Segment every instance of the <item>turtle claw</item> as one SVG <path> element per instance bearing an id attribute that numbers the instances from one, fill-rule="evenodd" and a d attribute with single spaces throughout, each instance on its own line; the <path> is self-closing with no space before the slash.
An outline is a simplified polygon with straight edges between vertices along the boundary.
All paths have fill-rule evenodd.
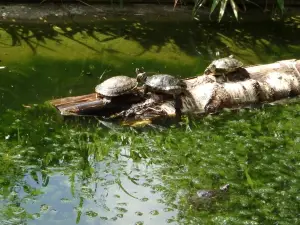
<path id="1" fill-rule="evenodd" d="M 105 105 L 111 103 L 111 99 L 105 98 L 103 98 L 102 101 Z"/>

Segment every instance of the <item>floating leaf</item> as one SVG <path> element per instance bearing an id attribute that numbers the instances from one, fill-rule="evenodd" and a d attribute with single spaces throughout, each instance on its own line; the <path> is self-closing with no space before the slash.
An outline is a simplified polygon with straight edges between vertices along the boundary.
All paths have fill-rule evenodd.
<path id="1" fill-rule="evenodd" d="M 219 4 L 220 0 L 213 0 L 213 2 L 210 12 L 210 14 L 212 14 L 218 4 Z"/>

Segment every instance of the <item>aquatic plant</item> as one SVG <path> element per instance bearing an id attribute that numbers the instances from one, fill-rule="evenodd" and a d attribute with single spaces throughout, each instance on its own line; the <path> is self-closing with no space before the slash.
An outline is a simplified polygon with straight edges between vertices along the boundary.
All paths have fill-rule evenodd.
<path id="1" fill-rule="evenodd" d="M 210 17 L 215 10 L 216 10 L 217 6 L 221 6 L 219 8 L 219 14 L 218 19 L 219 23 L 221 21 L 223 17 L 228 4 L 230 4 L 232 10 L 234 15 L 237 20 L 239 19 L 238 12 L 240 11 L 239 6 L 240 5 L 244 6 L 243 7 L 244 11 L 246 11 L 246 7 L 245 3 L 254 5 L 260 8 L 262 7 L 254 1 L 246 0 L 240 0 L 242 1 L 234 0 L 195 0 L 195 4 L 193 10 L 193 16 L 195 16 L 198 10 L 205 5 L 206 5 L 211 2 L 210 15 Z M 277 4 L 282 14 L 284 10 L 284 0 L 277 0 Z M 265 11 L 267 10 L 267 6 L 268 2 L 267 0 L 265 2 Z M 174 7 L 176 7 L 178 0 L 174 0 Z"/>

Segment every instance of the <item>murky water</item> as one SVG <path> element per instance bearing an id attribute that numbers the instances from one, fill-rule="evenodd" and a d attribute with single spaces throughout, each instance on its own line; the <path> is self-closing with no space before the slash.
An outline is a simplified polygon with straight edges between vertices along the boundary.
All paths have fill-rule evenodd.
<path id="1" fill-rule="evenodd" d="M 119 74 L 134 76 L 135 68 L 142 66 L 148 71 L 164 72 L 183 77 L 193 76 L 202 72 L 218 51 L 222 57 L 233 53 L 246 64 L 268 63 L 283 59 L 300 58 L 299 38 L 300 30 L 296 18 L 287 23 L 243 24 L 229 23 L 224 25 L 208 24 L 199 25 L 191 22 L 111 21 L 83 24 L 23 24 L 15 22 L 0 25 L 0 66 L 6 66 L 0 73 L 0 224 L 152 224 L 299 224 L 300 202 L 299 137 L 300 129 L 299 104 L 281 105 L 261 109 L 243 110 L 239 112 L 223 112 L 219 115 L 203 118 L 187 118 L 181 127 L 163 127 L 139 129 L 115 127 L 107 128 L 96 120 L 81 120 L 64 121 L 54 109 L 44 103 L 50 99 L 92 93 L 95 85 L 108 77 Z M 229 198 L 216 201 L 210 207 L 198 208 L 191 206 L 187 196 L 199 189 L 214 189 L 226 183 L 231 184 Z"/>

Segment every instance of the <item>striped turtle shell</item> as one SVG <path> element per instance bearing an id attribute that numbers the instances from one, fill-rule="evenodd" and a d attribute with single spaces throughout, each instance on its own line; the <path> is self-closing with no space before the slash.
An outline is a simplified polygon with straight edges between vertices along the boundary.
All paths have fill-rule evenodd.
<path id="1" fill-rule="evenodd" d="M 119 76 L 115 76 L 108 79 L 103 82 L 95 87 L 95 91 L 99 94 L 103 96 L 112 97 L 119 96 L 127 93 L 134 89 L 136 86 L 137 88 L 138 83 L 136 80 L 136 79 L 126 76 L 121 75 Z"/>
<path id="2" fill-rule="evenodd" d="M 239 68 L 243 66 L 243 63 L 236 59 L 231 55 L 228 57 L 222 58 L 215 60 L 205 69 L 204 74 L 208 75 L 209 74 L 216 75 L 220 75 L 225 74 L 236 71 Z"/>
<path id="3" fill-rule="evenodd" d="M 165 74 L 157 74 L 150 76 L 148 76 L 148 74 L 142 70 L 138 68 L 136 69 L 137 79 L 137 80 L 145 85 L 153 91 L 162 92 L 166 93 L 167 94 L 178 94 L 182 92 L 182 90 L 186 88 L 186 85 L 184 81 L 175 77 L 171 75 Z"/>

